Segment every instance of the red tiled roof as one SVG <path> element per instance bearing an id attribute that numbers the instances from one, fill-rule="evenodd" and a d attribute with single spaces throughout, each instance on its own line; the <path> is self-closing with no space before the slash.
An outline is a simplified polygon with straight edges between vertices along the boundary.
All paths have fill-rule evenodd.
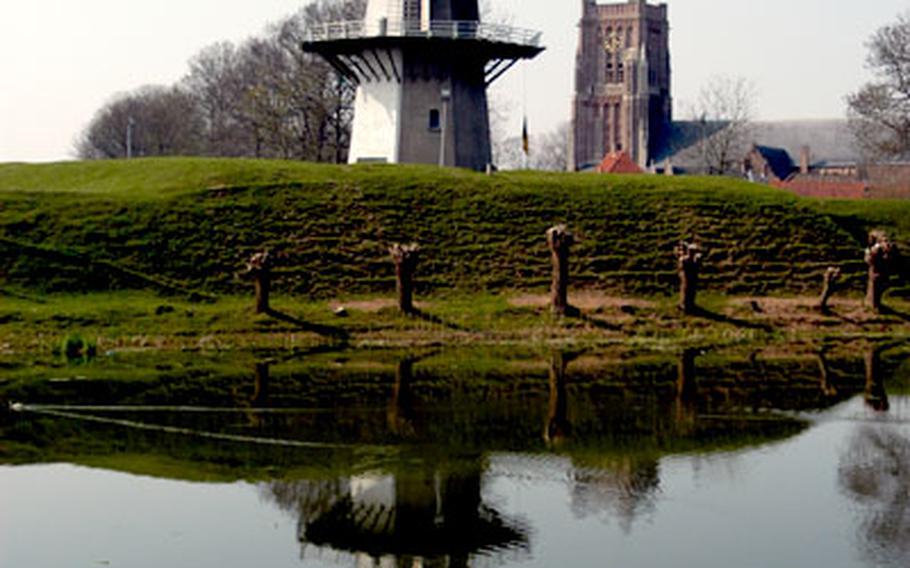
<path id="1" fill-rule="evenodd" d="M 868 186 L 865 182 L 850 177 L 840 178 L 832 176 L 818 176 L 797 174 L 784 181 L 771 182 L 774 187 L 791 191 L 799 195 L 811 197 L 846 199 L 862 199 L 866 197 Z"/>
<path id="2" fill-rule="evenodd" d="M 865 167 L 865 172 L 870 186 L 881 189 L 910 191 L 910 164 L 873 164 Z"/>
<path id="3" fill-rule="evenodd" d="M 624 174 L 643 174 L 644 172 L 631 158 L 625 151 L 609 153 L 595 170 L 599 173 Z"/>

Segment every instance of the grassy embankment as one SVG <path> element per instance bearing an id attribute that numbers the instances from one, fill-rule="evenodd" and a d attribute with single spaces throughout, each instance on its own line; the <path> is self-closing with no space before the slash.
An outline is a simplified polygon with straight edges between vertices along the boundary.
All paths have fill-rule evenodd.
<path id="1" fill-rule="evenodd" d="M 334 339 L 346 334 L 353 344 L 538 341 L 720 343 L 784 336 L 905 334 L 904 280 L 889 300 L 900 312 L 876 319 L 862 314 L 859 299 L 862 290 L 864 234 L 870 228 L 887 227 L 904 246 L 910 237 L 910 204 L 899 202 L 828 202 L 800 199 L 783 192 L 727 179 L 598 176 L 509 172 L 489 177 L 468 172 L 421 167 L 341 167 L 266 161 L 175 159 L 38 165 L 0 164 L 0 352 L 49 351 L 71 332 L 97 339 L 102 350 L 129 347 L 189 348 L 286 347 L 314 342 L 319 332 Z M 566 221 L 581 239 L 573 251 L 573 286 L 585 318 L 560 321 L 548 317 L 544 304 L 550 269 L 543 231 Z M 674 311 L 675 267 L 671 249 L 682 238 L 698 239 L 706 249 L 704 304 L 710 317 L 681 320 Z M 419 294 L 430 319 L 399 317 L 390 303 L 395 281 L 385 246 L 394 241 L 417 241 L 424 247 Z M 237 276 L 247 256 L 264 247 L 276 254 L 279 265 L 275 305 L 294 322 L 251 316 L 248 284 Z M 810 307 L 825 266 L 840 264 L 847 274 L 845 291 L 830 317 L 815 315 Z M 331 308 L 346 305 L 351 317 L 334 318 Z"/>

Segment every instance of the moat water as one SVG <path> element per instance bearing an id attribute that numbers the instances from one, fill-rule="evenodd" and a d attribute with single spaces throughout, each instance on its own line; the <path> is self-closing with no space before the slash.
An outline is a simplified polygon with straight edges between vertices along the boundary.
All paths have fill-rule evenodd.
<path id="1" fill-rule="evenodd" d="M 320 355 L 313 360 L 201 361 L 190 358 L 174 363 L 127 360 L 99 368 L 58 370 L 4 385 L 4 396 L 20 403 L 0 420 L 0 567 L 147 567 L 522 566 L 881 567 L 910 566 L 910 367 L 900 354 L 868 350 L 864 353 L 724 356 L 696 352 L 640 357 L 587 353 L 501 355 L 462 353 Z"/>

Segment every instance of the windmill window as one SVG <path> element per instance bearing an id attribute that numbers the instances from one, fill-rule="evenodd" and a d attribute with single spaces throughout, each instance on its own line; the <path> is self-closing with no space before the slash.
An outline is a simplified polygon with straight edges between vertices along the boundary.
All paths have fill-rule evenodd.
<path id="1" fill-rule="evenodd" d="M 428 124 L 429 130 L 434 131 L 440 131 L 441 127 L 440 111 L 437 109 L 431 109 L 429 112 L 429 117 Z"/>

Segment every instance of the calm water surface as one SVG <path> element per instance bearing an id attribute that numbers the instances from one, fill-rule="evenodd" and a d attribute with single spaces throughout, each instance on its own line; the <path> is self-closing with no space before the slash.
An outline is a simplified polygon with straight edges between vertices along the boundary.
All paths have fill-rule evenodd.
<path id="1" fill-rule="evenodd" d="M 121 567 L 522 566 L 749 566 L 904 567 L 910 564 L 910 398 L 905 396 L 904 361 L 877 356 L 714 359 L 690 353 L 678 357 L 631 360 L 559 355 L 472 366 L 460 356 L 439 365 L 427 360 L 320 362 L 315 368 L 256 364 L 245 383 L 222 371 L 193 372 L 185 382 L 177 372 L 127 385 L 113 382 L 93 389 L 67 381 L 51 381 L 16 392 L 33 405 L 3 418 L 0 464 L 0 567 Z M 178 401 L 195 408 L 170 408 Z"/>

